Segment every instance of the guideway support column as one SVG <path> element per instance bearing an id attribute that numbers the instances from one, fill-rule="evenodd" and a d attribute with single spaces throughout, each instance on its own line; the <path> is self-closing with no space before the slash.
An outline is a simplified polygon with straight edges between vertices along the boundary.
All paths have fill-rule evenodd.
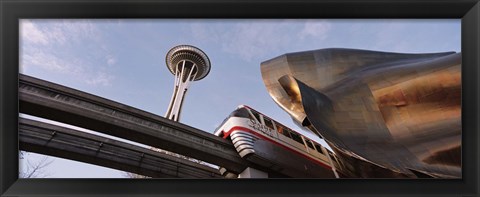
<path id="1" fill-rule="evenodd" d="M 249 167 L 247 167 L 243 172 L 238 175 L 238 178 L 268 178 L 268 173 L 262 171 Z"/>

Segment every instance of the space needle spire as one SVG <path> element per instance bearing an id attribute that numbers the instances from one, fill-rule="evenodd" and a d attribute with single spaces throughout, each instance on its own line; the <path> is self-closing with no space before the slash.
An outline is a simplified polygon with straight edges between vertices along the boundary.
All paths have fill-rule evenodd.
<path id="1" fill-rule="evenodd" d="M 207 76 L 210 71 L 211 66 L 210 61 L 208 57 L 203 51 L 196 47 L 188 45 L 180 45 L 174 47 L 167 53 L 166 58 L 166 64 L 171 73 L 175 76 L 173 94 L 165 117 L 174 121 L 179 121 L 182 108 L 183 101 L 187 92 L 189 86 L 192 81 L 197 81 L 202 79 Z"/>

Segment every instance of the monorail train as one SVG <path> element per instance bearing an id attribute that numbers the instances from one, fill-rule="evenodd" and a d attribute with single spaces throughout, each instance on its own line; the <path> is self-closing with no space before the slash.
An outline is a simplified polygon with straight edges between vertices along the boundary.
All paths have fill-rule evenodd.
<path id="1" fill-rule="evenodd" d="M 261 166 L 272 170 L 288 177 L 299 178 L 338 178 L 343 176 L 338 171 L 342 166 L 334 153 L 312 140 L 245 105 L 240 105 L 237 109 L 230 114 L 215 131 L 215 135 L 231 140 L 237 151 L 242 158 Z"/>

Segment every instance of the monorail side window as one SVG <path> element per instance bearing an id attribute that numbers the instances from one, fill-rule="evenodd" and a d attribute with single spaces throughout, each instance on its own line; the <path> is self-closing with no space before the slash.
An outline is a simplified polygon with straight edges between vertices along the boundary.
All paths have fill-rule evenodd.
<path id="1" fill-rule="evenodd" d="M 303 142 L 300 136 L 299 136 L 290 130 L 289 128 L 281 126 L 282 125 L 277 125 L 277 128 L 278 132 L 285 136 L 294 140 L 298 142 L 303 144 Z"/>
<path id="2" fill-rule="evenodd" d="M 284 128 L 283 133 L 282 134 L 289 138 L 293 138 L 291 136 L 291 132 L 288 128 Z"/>
<path id="3" fill-rule="evenodd" d="M 335 157 L 332 152 L 328 151 L 328 153 L 332 159 L 335 159 Z"/>
<path id="4" fill-rule="evenodd" d="M 273 124 L 271 120 L 264 116 L 263 117 L 265 125 L 266 126 L 273 130 L 274 130 Z"/>
<path id="5" fill-rule="evenodd" d="M 324 154 L 320 145 L 315 143 L 313 144 L 315 145 L 317 152 L 318 152 L 322 154 Z"/>
<path id="6" fill-rule="evenodd" d="M 277 125 L 277 129 L 278 133 L 285 135 L 284 132 L 283 126 L 277 124 L 276 127 Z"/>
<path id="7" fill-rule="evenodd" d="M 290 132 L 288 128 L 278 125 L 277 124 L 277 128 L 281 128 L 277 131 L 283 135 L 289 138 L 293 138 L 290 136 Z"/>
<path id="8" fill-rule="evenodd" d="M 307 139 L 305 141 L 308 147 L 313 150 L 314 148 L 314 147 L 311 141 Z"/>
<path id="9" fill-rule="evenodd" d="M 289 133 L 291 134 L 292 139 L 302 144 L 303 144 L 303 141 L 301 137 L 297 134 L 293 132 Z"/>
<path id="10" fill-rule="evenodd" d="M 254 116 L 255 118 L 258 122 L 262 122 L 260 120 L 260 117 L 258 113 L 253 110 L 250 110 Z"/>

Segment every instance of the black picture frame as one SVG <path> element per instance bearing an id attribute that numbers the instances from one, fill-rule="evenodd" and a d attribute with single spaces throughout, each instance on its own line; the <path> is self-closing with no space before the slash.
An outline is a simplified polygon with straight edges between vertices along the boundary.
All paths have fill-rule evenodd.
<path id="1" fill-rule="evenodd" d="M 424 0 L 420 1 L 408 0 L 362 0 L 314 1 L 246 0 L 242 1 L 226 0 L 205 0 L 155 1 L 147 0 L 139 1 L 129 0 L 125 1 L 115 0 L 62 0 L 0 0 L 0 34 L 1 44 L 0 63 L 0 196 L 85 196 L 89 195 L 108 196 L 192 196 L 196 195 L 211 196 L 473 196 L 479 196 L 479 128 L 478 81 L 480 61 L 480 4 L 478 0 Z M 338 180 L 306 179 L 251 179 L 247 180 L 181 179 L 18 179 L 18 103 L 19 21 L 23 18 L 413 18 L 457 18 L 462 20 L 462 124 L 463 128 L 462 143 L 462 179 L 342 179 Z"/>

